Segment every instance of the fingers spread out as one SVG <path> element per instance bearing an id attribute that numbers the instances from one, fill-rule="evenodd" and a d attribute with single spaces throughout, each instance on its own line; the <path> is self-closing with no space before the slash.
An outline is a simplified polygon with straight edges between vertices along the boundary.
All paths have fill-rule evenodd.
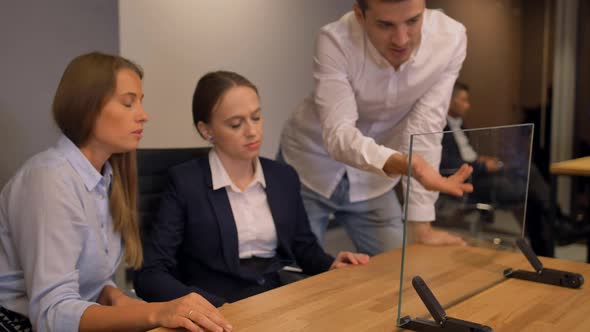
<path id="1" fill-rule="evenodd" d="M 347 262 L 354 265 L 360 264 L 359 263 L 357 259 L 353 253 L 349 252 L 345 251 L 347 252 L 342 252 L 342 260 L 343 262 Z"/>
<path id="2" fill-rule="evenodd" d="M 338 254 L 336 258 L 332 268 L 338 268 L 345 267 L 351 265 L 362 265 L 367 264 L 369 260 L 369 256 L 365 254 L 351 253 L 353 252 L 343 251 Z"/>
<path id="3" fill-rule="evenodd" d="M 469 193 L 473 192 L 474 188 L 472 184 L 470 183 L 464 183 L 460 186 L 462 186 L 462 190 L 465 192 Z"/>
<path id="4" fill-rule="evenodd" d="M 342 262 L 338 262 L 334 264 L 334 268 L 339 269 L 337 268 L 342 268 L 350 265 L 347 263 Z"/>
<path id="5" fill-rule="evenodd" d="M 222 327 L 224 332 L 225 331 L 232 331 L 232 325 L 230 325 L 228 321 L 224 318 L 218 310 L 214 311 L 216 312 L 211 313 L 208 317 L 210 320 L 218 326 Z"/>
<path id="6" fill-rule="evenodd" d="M 188 315 L 188 319 L 197 324 L 201 328 L 203 328 L 207 331 L 217 331 L 215 332 L 231 331 L 232 327 L 219 311 L 209 302 L 201 296 L 195 293 L 191 293 L 188 297 L 188 301 L 187 303 L 190 309 Z"/>
<path id="7" fill-rule="evenodd" d="M 466 179 L 473 173 L 473 168 L 467 164 L 463 164 L 459 170 L 451 176 L 447 178 L 447 187 L 445 191 L 449 194 L 456 196 L 461 196 L 465 193 L 473 192 L 473 185 L 470 183 L 465 183 Z"/>
<path id="8" fill-rule="evenodd" d="M 196 302 L 196 305 L 201 307 L 203 312 L 208 319 L 216 325 L 220 327 L 226 331 L 231 331 L 232 327 L 230 323 L 224 318 L 220 311 L 203 297 L 193 292 L 194 296 L 192 300 Z"/>
<path id="9" fill-rule="evenodd" d="M 454 182 L 462 183 L 471 175 L 473 171 L 472 167 L 466 164 L 464 164 L 459 168 L 460 169 L 448 178 Z"/>
<path id="10" fill-rule="evenodd" d="M 181 327 L 182 327 L 189 331 L 194 332 L 204 332 L 204 330 L 194 323 L 194 322 L 187 318 L 183 317 L 181 317 L 178 326 Z"/>
<path id="11" fill-rule="evenodd" d="M 463 195 L 463 189 L 462 191 L 460 185 L 456 185 L 450 184 L 450 185 L 446 187 L 443 191 L 447 193 L 448 194 L 459 197 Z"/>
<path id="12" fill-rule="evenodd" d="M 356 256 L 358 260 L 361 264 L 367 264 L 369 262 L 370 258 L 368 255 L 364 254 L 356 254 Z"/>
<path id="13" fill-rule="evenodd" d="M 203 313 L 199 312 L 194 312 L 191 316 L 191 320 L 195 323 L 201 327 L 203 327 L 206 331 L 223 332 L 224 330 L 225 329 L 221 326 L 212 321 L 208 316 Z"/>
<path id="14" fill-rule="evenodd" d="M 470 176 L 473 172 L 473 167 L 467 164 L 464 164 L 460 167 L 463 169 L 464 169 L 466 174 L 465 175 L 466 177 Z"/>

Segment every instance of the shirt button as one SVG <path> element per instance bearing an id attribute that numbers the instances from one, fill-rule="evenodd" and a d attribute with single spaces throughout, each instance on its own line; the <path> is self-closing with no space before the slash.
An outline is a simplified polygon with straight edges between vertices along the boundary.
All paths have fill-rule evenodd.
<path id="1" fill-rule="evenodd" d="M 261 277 L 257 279 L 257 283 L 261 286 L 265 284 L 266 282 L 265 278 Z"/>
<path id="2" fill-rule="evenodd" d="M 104 195 L 100 194 L 100 196 L 99 196 L 102 201 L 105 197 Z"/>

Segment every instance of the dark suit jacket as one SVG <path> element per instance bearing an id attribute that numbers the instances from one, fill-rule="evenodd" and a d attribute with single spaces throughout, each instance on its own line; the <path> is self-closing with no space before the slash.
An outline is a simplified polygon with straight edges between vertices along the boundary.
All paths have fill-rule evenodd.
<path id="1" fill-rule="evenodd" d="M 144 265 L 135 278 L 135 288 L 139 296 L 148 301 L 168 301 L 196 291 L 216 306 L 235 300 L 234 295 L 245 288 L 265 282 L 260 275 L 248 275 L 240 270 L 237 231 L 226 189 L 213 190 L 210 166 L 207 157 L 193 160 L 171 169 L 169 176 L 169 185 L 161 200 L 159 214 L 152 231 L 144 240 Z M 276 228 L 278 240 L 277 257 L 283 264 L 298 263 L 306 274 L 312 275 L 328 270 L 334 258 L 324 252 L 311 231 L 300 193 L 300 182 L 294 169 L 289 166 L 260 157 L 266 183 L 266 195 Z"/>
<path id="2" fill-rule="evenodd" d="M 452 132 L 443 134 L 442 147 L 443 148 L 441 157 L 440 170 L 443 175 L 447 176 L 453 173 L 465 163 L 468 163 L 462 159 L 457 143 Z M 480 175 L 484 175 L 487 174 L 487 169 L 484 163 L 476 161 L 467 164 L 472 165 L 473 169 L 472 177 L 476 178 Z M 444 127 L 444 131 L 450 131 L 450 127 L 448 125 Z M 465 129 L 462 125 L 461 129 Z M 465 134 L 469 137 L 468 133 Z"/>

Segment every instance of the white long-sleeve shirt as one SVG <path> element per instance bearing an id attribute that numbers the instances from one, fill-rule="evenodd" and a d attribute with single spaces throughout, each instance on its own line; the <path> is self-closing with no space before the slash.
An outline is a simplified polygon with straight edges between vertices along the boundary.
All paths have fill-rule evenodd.
<path id="1" fill-rule="evenodd" d="M 457 78 L 466 53 L 466 35 L 464 26 L 438 11 L 425 10 L 421 41 L 411 58 L 396 71 L 384 57 L 373 46 L 351 11 L 339 20 L 323 27 L 320 31 L 317 39 L 313 73 L 316 84 L 314 93 L 300 104 L 286 124 L 282 134 L 281 147 L 285 160 L 297 170 L 303 184 L 329 199 L 345 171 L 350 181 L 350 201 L 355 202 L 376 197 L 391 189 L 399 180 L 399 176 L 388 177 L 382 169 L 387 159 L 394 153 L 408 153 L 410 134 L 440 132 L 444 128 L 453 85 Z M 438 193 L 426 191 L 417 181 L 412 181 L 408 210 L 408 219 L 416 221 L 431 221 L 435 218 L 434 206 Z M 426 159 L 437 170 L 440 162 L 441 135 L 416 136 L 412 150 Z"/>
<path id="2" fill-rule="evenodd" d="M 256 257 L 271 258 L 276 255 L 276 249 L 278 245 L 278 239 L 274 222 L 267 199 L 265 190 L 266 184 L 262 167 L 259 159 L 256 158 L 255 171 L 253 180 L 246 189 L 241 190 L 235 185 L 231 179 L 214 149 L 209 152 L 209 162 L 211 170 L 213 190 L 217 190 L 225 187 L 228 197 L 236 225 L 238 237 L 238 246 L 240 259 Z"/>

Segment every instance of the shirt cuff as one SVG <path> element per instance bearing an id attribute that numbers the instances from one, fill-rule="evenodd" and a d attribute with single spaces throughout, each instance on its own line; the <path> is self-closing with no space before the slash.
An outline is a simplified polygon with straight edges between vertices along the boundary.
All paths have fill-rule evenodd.
<path id="1" fill-rule="evenodd" d="M 431 222 L 435 220 L 435 209 L 434 204 L 426 205 L 418 204 L 414 203 L 414 204 L 410 202 L 408 206 L 408 211 L 407 220 L 417 222 Z"/>
<path id="2" fill-rule="evenodd" d="M 371 152 L 372 157 L 370 163 L 375 167 L 374 172 L 381 176 L 392 177 L 398 177 L 400 174 L 390 175 L 383 171 L 383 168 L 389 157 L 400 152 L 384 146 L 380 145 L 376 145 L 375 150 Z"/>
<path id="3" fill-rule="evenodd" d="M 54 313 L 48 313 L 46 322 L 44 323 L 50 325 L 46 328 L 40 328 L 38 325 L 34 330 L 44 331 L 73 331 L 71 332 L 79 331 L 81 317 L 88 307 L 92 305 L 98 305 L 97 303 L 79 300 L 68 300 L 56 305 Z"/>
<path id="4" fill-rule="evenodd" d="M 99 295 L 106 286 L 111 286 L 118 289 L 119 288 L 116 284 L 112 279 L 107 279 L 103 284 L 100 290 Z"/>

